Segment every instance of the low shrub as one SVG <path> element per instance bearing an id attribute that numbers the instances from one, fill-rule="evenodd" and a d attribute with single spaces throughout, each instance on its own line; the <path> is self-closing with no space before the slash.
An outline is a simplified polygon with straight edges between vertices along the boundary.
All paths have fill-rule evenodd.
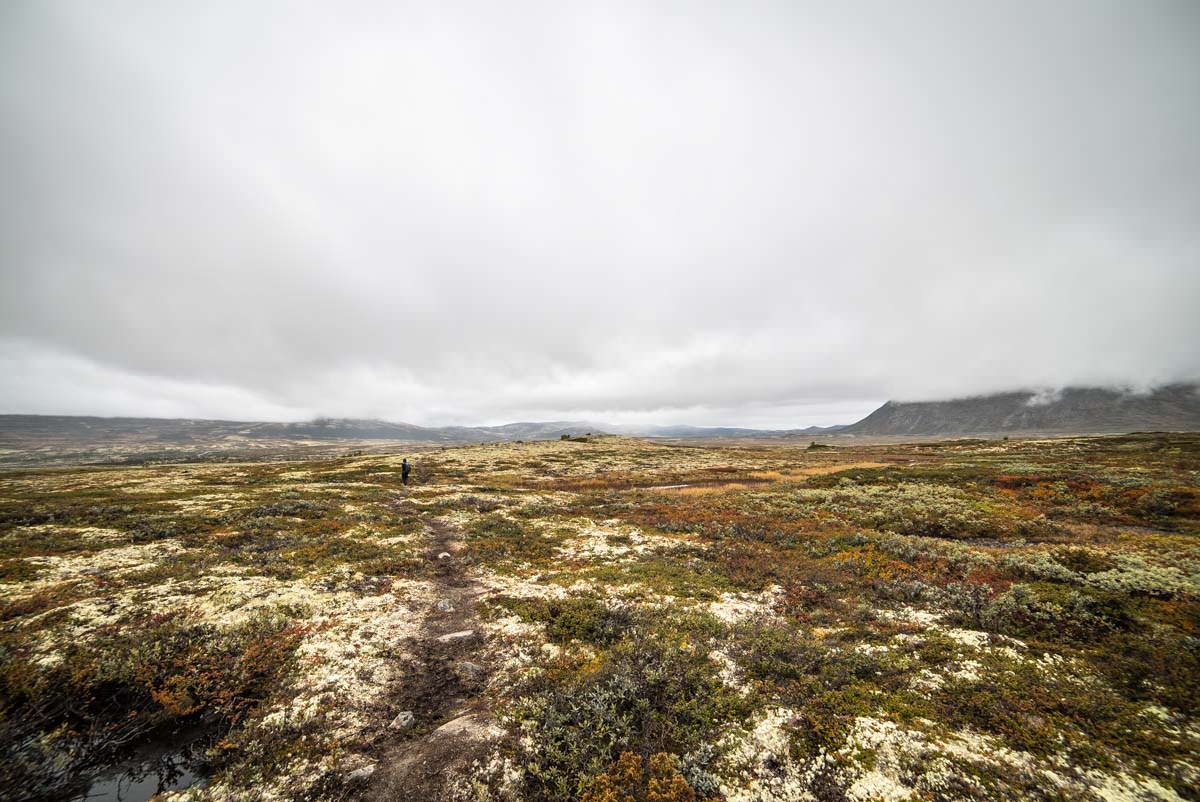
<path id="1" fill-rule="evenodd" d="M 1065 638 L 1078 642 L 1093 642 L 1112 632 L 1129 628 L 1133 622 L 1125 600 L 1120 594 L 1082 588 L 1078 589 L 1043 583 L 1026 584 L 1018 583 L 985 605 L 979 614 L 979 623 L 986 630 L 1013 636 L 1059 640 Z"/>
<path id="2" fill-rule="evenodd" d="M 602 599 L 593 595 L 571 596 L 560 600 L 503 598 L 496 602 L 499 606 L 512 612 L 527 620 L 544 624 L 547 636 L 552 642 L 565 643 L 576 641 L 596 645 L 608 645 L 618 640 L 628 629 L 632 622 L 632 617 L 628 610 L 608 606 Z"/>
<path id="3" fill-rule="evenodd" d="M 543 561 L 554 557 L 556 541 L 534 528 L 526 526 L 500 513 L 491 513 L 478 519 L 468 527 L 467 553 L 470 558 L 484 564 Z"/>
<path id="4" fill-rule="evenodd" d="M 525 768 L 526 793 L 531 802 L 574 802 L 599 787 L 599 779 L 625 751 L 647 758 L 658 753 L 687 755 L 716 742 L 723 728 L 747 715 L 746 701 L 728 690 L 717 676 L 715 667 L 700 650 L 675 648 L 677 639 L 645 632 L 631 633 L 593 663 L 574 670 L 549 671 L 543 681 L 518 703 L 515 718 L 527 735 L 519 756 Z"/>

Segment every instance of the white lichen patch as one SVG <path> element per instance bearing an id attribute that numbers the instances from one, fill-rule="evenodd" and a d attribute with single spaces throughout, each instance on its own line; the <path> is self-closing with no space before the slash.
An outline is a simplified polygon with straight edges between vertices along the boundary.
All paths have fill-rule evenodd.
<path id="1" fill-rule="evenodd" d="M 1073 765 L 1065 754 L 1043 758 L 1010 748 L 997 738 L 968 730 L 946 733 L 938 730 L 935 722 L 920 720 L 930 731 L 908 728 L 884 718 L 865 716 L 856 718 L 842 747 L 798 760 L 791 757 L 791 734 L 795 729 L 795 710 L 775 707 L 764 712 L 748 731 L 733 733 L 726 739 L 722 791 L 730 802 L 773 802 L 813 800 L 816 785 L 839 789 L 837 793 L 854 802 L 900 802 L 928 798 L 985 798 L 1002 788 L 1006 799 L 1019 797 L 1034 789 L 1049 789 L 1060 795 L 1101 802 L 1182 802 L 1177 793 L 1157 780 L 1126 768 L 1108 772 Z M 955 669 L 958 673 L 982 671 L 982 664 L 969 660 Z M 737 667 L 715 650 L 709 657 L 719 664 L 727 664 L 732 675 Z M 990 791 L 979 782 L 981 775 L 998 784 Z M 929 674 L 935 685 L 943 681 L 941 675 Z"/>
<path id="2" fill-rule="evenodd" d="M 983 675 L 984 667 L 979 661 L 967 659 L 954 666 L 948 673 L 952 678 L 960 681 L 973 682 L 980 680 Z"/>
<path id="3" fill-rule="evenodd" d="M 204 478 L 188 471 L 177 469 L 156 469 L 152 470 L 129 471 L 121 472 L 118 480 L 121 484 L 121 490 L 125 493 L 133 495 L 166 494 L 190 490 L 204 483 Z"/>
<path id="4" fill-rule="evenodd" d="M 344 773 L 367 764 L 362 751 L 383 725 L 384 695 L 403 679 L 403 645 L 420 634 L 424 614 L 436 595 L 434 587 L 424 582 L 394 582 L 392 593 L 355 597 L 350 594 L 336 594 L 325 599 L 319 614 L 307 620 L 308 631 L 296 651 L 296 669 L 287 686 L 276 693 L 276 700 L 249 729 L 263 732 L 265 738 L 307 733 L 300 738 L 308 740 L 320 758 L 299 760 L 268 784 L 258 787 L 256 799 L 289 799 L 305 793 L 323 775 L 335 769 Z M 219 782 L 201 791 L 176 798 L 214 800 L 245 798 L 232 788 Z"/>
<path id="5" fill-rule="evenodd" d="M 893 621 L 898 623 L 914 625 L 919 627 L 928 628 L 936 626 L 943 616 L 939 613 L 910 606 L 906 606 L 891 610 L 880 610 L 876 613 L 881 619 Z"/>
<path id="6" fill-rule="evenodd" d="M 656 550 L 673 548 L 679 544 L 679 540 L 664 536 L 646 533 L 635 527 L 623 526 L 614 521 L 594 522 L 589 519 L 571 519 L 566 521 L 552 520 L 553 528 L 571 530 L 575 533 L 559 544 L 555 549 L 565 557 L 575 560 L 623 561 Z"/>
<path id="7" fill-rule="evenodd" d="M 510 574 L 483 570 L 477 572 L 478 580 L 491 592 L 517 598 L 538 599 L 562 599 L 572 590 L 568 585 L 549 581 L 540 573 L 520 572 Z M 583 593 L 594 587 L 587 583 L 576 583 L 576 588 Z"/>
<path id="8" fill-rule="evenodd" d="M 263 726 L 277 728 L 302 725 L 319 715 L 323 717 L 326 737 L 342 742 L 360 737 L 373 722 L 368 712 L 394 680 L 398 665 L 394 655 L 398 645 L 418 635 L 425 611 L 435 598 L 434 590 L 425 583 L 407 582 L 393 586 L 393 593 L 354 598 L 348 594 L 332 597 L 322 606 L 320 614 L 306 621 L 311 630 L 296 651 L 298 670 L 292 684 L 293 697 L 289 703 L 271 710 L 262 720 Z"/>
<path id="9" fill-rule="evenodd" d="M 260 575 L 227 575 L 219 579 L 209 578 L 207 592 L 200 595 L 195 601 L 197 611 L 204 622 L 222 628 L 235 627 L 266 610 L 285 608 L 295 611 L 299 615 L 320 615 L 344 606 L 347 600 L 357 594 L 330 590 L 331 586 L 343 585 L 354 576 L 343 570 L 341 577 L 342 582 L 286 581 Z"/>
<path id="10" fill-rule="evenodd" d="M 942 630 L 944 635 L 959 644 L 976 649 L 982 649 L 988 645 L 990 638 L 988 633 L 979 631 L 956 628 L 949 628 Z"/>
<path id="11" fill-rule="evenodd" d="M 226 492 L 196 495 L 169 501 L 175 508 L 184 513 L 197 513 L 202 512 L 217 513 L 229 511 L 244 503 L 249 496 L 244 493 L 224 491 Z"/>
<path id="12" fill-rule="evenodd" d="M 833 755 L 848 799 L 869 802 L 882 799 L 897 802 L 971 790 L 972 797 L 988 795 L 971 773 L 962 771 L 961 766 L 971 766 L 1010 787 L 1010 794 L 1022 794 L 1028 789 L 1049 789 L 1064 796 L 1108 802 L 1181 801 L 1178 795 L 1155 780 L 1123 771 L 1112 773 L 1070 767 L 1065 758 L 1042 759 L 1026 752 L 1011 749 L 992 737 L 968 730 L 938 737 L 877 718 L 858 717 L 844 746 Z"/>
<path id="13" fill-rule="evenodd" d="M 719 649 L 711 649 L 708 654 L 709 660 L 716 664 L 719 678 L 726 686 L 744 695 L 750 693 L 750 688 L 742 676 L 741 670 L 734 659 L 727 653 Z"/>
<path id="14" fill-rule="evenodd" d="M 796 716 L 796 710 L 781 707 L 769 709 L 747 732 L 732 733 L 726 740 L 727 751 L 723 760 L 722 775 L 727 778 L 721 785 L 720 790 L 728 802 L 799 802 L 813 798 L 809 792 L 811 776 L 807 766 L 791 759 L 788 725 Z"/>
<path id="15" fill-rule="evenodd" d="M 866 717 L 856 719 L 845 745 L 837 754 L 841 766 L 846 797 L 857 802 L 900 802 L 914 798 L 917 789 L 906 782 L 907 766 L 915 755 L 921 755 L 925 750 L 924 738 L 918 733 L 903 729 L 892 722 Z"/>
<path id="16" fill-rule="evenodd" d="M 140 590 L 126 589 L 109 594 L 81 599 L 64 606 L 69 616 L 64 626 L 42 631 L 38 637 L 35 652 L 49 659 L 61 651 L 64 644 L 83 641 L 92 636 L 96 630 L 113 626 L 123 621 L 152 614 L 167 615 L 184 611 L 193 604 L 195 598 L 181 590 L 181 584 L 176 582 L 164 582 L 150 589 Z"/>
<path id="17" fill-rule="evenodd" d="M 486 760 L 477 760 L 463 770 L 454 770 L 453 775 L 448 778 L 446 799 L 476 802 L 497 802 L 521 799 L 524 779 L 524 770 L 510 757 L 504 756 L 497 746 Z"/>
<path id="18" fill-rule="evenodd" d="M 1091 792 L 1102 802 L 1184 802 L 1183 798 L 1173 790 L 1165 787 L 1151 778 L 1140 778 L 1124 773 L 1109 776 L 1099 772 L 1094 772 L 1087 775 L 1092 784 Z"/>
<path id="19" fill-rule="evenodd" d="M 105 548 L 94 551 L 64 556 L 38 556 L 25 558 L 27 562 L 38 567 L 40 571 L 37 581 L 26 586 L 27 590 L 46 585 L 64 582 L 85 576 L 118 575 L 123 572 L 153 567 L 172 557 L 184 553 L 185 549 L 176 539 L 166 539 L 151 543 Z"/>
<path id="20" fill-rule="evenodd" d="M 129 542 L 130 538 L 128 534 L 116 529 L 103 527 L 71 527 L 67 529 L 52 525 L 45 525 L 36 527 L 26 527 L 15 530 L 11 537 L 18 539 L 23 536 L 25 531 L 68 531 L 82 543 L 99 548 L 105 548 L 115 545 Z"/>
<path id="21" fill-rule="evenodd" d="M 946 678 L 944 674 L 935 671 L 931 669 L 922 667 L 913 675 L 909 678 L 909 685 L 913 690 L 922 691 L 934 691 L 939 689 L 945 684 Z"/>
<path id="22" fill-rule="evenodd" d="M 491 684 L 501 686 L 513 683 L 525 676 L 543 653 L 544 641 L 543 626 L 523 620 L 515 614 L 481 622 L 481 628 L 485 631 L 493 668 Z"/>
<path id="23" fill-rule="evenodd" d="M 759 593 L 755 594 L 723 593 L 719 599 L 707 605 L 708 612 L 723 623 L 732 625 L 746 621 L 761 620 L 772 617 L 783 589 L 776 584 Z"/>

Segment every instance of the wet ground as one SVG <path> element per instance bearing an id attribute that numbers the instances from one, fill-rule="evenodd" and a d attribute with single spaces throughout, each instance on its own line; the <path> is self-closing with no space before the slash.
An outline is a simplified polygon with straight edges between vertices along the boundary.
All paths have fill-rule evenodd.
<path id="1" fill-rule="evenodd" d="M 93 775 L 88 782 L 87 789 L 70 798 L 72 802 L 144 802 L 160 792 L 175 789 L 184 789 L 205 782 L 204 750 L 209 741 L 205 731 L 198 729 L 190 729 L 157 739 L 140 747 L 130 755 Z"/>

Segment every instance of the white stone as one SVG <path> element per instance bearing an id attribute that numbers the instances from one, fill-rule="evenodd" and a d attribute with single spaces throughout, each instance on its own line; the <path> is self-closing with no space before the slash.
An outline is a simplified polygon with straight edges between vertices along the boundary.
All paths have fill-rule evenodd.
<path id="1" fill-rule="evenodd" d="M 472 638 L 475 634 L 475 630 L 464 630 L 450 633 L 437 637 L 436 641 L 443 643 L 449 643 Z"/>

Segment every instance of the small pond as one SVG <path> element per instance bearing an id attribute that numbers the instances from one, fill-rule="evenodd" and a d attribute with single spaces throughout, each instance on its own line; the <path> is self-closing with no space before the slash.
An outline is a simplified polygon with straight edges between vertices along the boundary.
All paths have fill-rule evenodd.
<path id="1" fill-rule="evenodd" d="M 158 793 L 168 790 L 178 790 L 205 783 L 204 753 L 211 740 L 201 728 L 174 733 L 150 742 L 135 750 L 124 759 L 98 771 L 85 781 L 87 788 L 71 798 L 71 802 L 144 802 Z"/>

